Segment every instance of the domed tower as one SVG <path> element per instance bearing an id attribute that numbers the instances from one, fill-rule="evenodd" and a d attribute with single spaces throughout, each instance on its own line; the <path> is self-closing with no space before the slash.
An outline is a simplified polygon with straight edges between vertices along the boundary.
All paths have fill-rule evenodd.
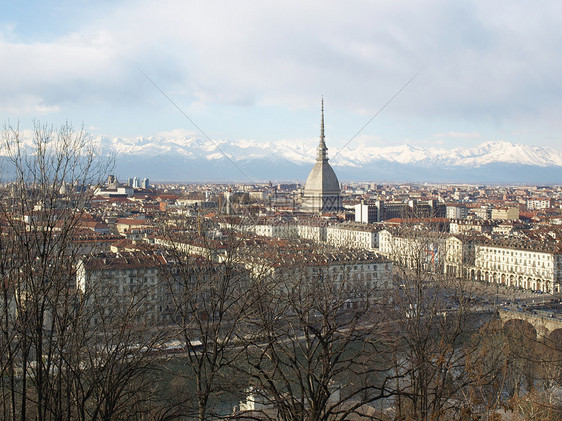
<path id="1" fill-rule="evenodd" d="M 320 140 L 318 145 L 316 163 L 310 173 L 306 182 L 302 199 L 302 203 L 301 210 L 305 212 L 336 212 L 342 210 L 342 199 L 341 199 L 339 182 L 334 171 L 328 162 L 327 149 L 325 142 L 324 129 L 324 115 L 323 98 L 322 101 Z"/>

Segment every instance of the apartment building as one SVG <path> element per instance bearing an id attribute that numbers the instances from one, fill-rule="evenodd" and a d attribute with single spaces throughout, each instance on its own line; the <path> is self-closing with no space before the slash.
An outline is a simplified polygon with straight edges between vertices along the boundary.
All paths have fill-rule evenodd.
<path id="1" fill-rule="evenodd" d="M 134 322 L 155 323 L 162 321 L 166 310 L 171 306 L 165 283 L 162 278 L 162 268 L 168 264 L 165 257 L 158 254 L 128 252 L 130 253 L 103 253 L 84 257 L 77 263 L 76 280 L 76 288 L 85 296 L 93 314 L 90 323 L 94 326 L 103 321 L 105 317 L 115 317 L 115 312 L 131 318 Z"/>
<path id="2" fill-rule="evenodd" d="M 560 292 L 560 285 L 562 281 L 562 252 L 559 247 L 525 241 L 489 241 L 475 246 L 475 263 L 470 275 L 472 279 L 532 290 L 538 290 L 549 293 L 555 293 Z"/>
<path id="3" fill-rule="evenodd" d="M 326 230 L 326 242 L 332 246 L 341 247 L 357 248 L 369 250 L 374 250 L 378 248 L 378 235 L 379 228 L 376 228 L 371 225 L 353 224 L 338 224 L 334 225 L 328 226 Z"/>

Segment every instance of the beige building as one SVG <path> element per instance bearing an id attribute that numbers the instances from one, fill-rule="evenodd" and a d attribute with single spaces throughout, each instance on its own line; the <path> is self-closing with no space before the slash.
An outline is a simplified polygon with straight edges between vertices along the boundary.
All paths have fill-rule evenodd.
<path id="1" fill-rule="evenodd" d="M 491 220 L 514 220 L 519 219 L 519 211 L 518 207 L 511 206 L 513 207 L 499 207 L 492 209 L 491 216 Z"/>
<path id="2" fill-rule="evenodd" d="M 559 249 L 537 244 L 510 242 L 491 241 L 487 243 L 475 245 L 475 265 L 470 274 L 472 279 L 522 288 L 530 290 L 538 290 L 549 293 L 555 293 L 560 292 L 560 285 L 562 281 L 562 255 Z"/>
<path id="3" fill-rule="evenodd" d="M 253 227 L 255 234 L 257 235 L 276 238 L 293 239 L 298 237 L 298 227 L 294 221 L 284 221 L 271 220 L 267 221 L 261 221 L 255 224 Z"/>
<path id="4" fill-rule="evenodd" d="M 321 221 L 317 221 L 313 222 L 308 221 L 299 223 L 298 228 L 298 237 L 302 239 L 313 241 L 318 243 L 322 242 L 326 242 L 327 238 L 327 227 L 325 223 Z"/>

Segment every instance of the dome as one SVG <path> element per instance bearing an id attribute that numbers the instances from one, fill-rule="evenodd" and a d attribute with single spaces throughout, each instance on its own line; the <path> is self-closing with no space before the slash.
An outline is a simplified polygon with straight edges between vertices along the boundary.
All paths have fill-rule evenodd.
<path id="1" fill-rule="evenodd" d="M 340 194 L 340 189 L 339 182 L 335 173 L 331 166 L 327 160 L 317 161 L 310 173 L 305 184 L 305 193 L 318 193 L 323 192 Z"/>
<path id="2" fill-rule="evenodd" d="M 322 100 L 322 111 L 320 140 L 317 150 L 317 157 L 316 162 L 307 179 L 304 190 L 302 206 L 301 210 L 308 212 L 340 211 L 342 208 L 342 202 L 340 194 L 340 188 L 338 179 L 334 171 L 328 162 L 327 151 L 324 134 L 324 109 Z"/>

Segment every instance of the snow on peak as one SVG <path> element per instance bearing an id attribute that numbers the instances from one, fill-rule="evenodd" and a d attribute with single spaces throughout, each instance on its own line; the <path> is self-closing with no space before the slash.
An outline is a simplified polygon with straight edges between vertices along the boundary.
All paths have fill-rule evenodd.
<path id="1" fill-rule="evenodd" d="M 494 163 L 504 163 L 539 166 L 543 167 L 562 166 L 562 152 L 551 148 L 510 143 L 506 141 L 487 141 L 472 147 L 459 147 L 451 149 L 439 148 L 425 148 L 408 145 L 390 146 L 373 146 L 361 143 L 339 150 L 335 148 L 328 150 L 332 165 L 341 166 L 361 167 L 373 162 L 384 161 L 392 163 L 425 166 L 468 167 L 477 167 Z M 162 155 L 171 157 L 180 155 L 192 159 L 201 159 L 212 160 L 219 159 L 225 152 L 232 160 L 265 159 L 281 159 L 300 164 L 313 163 L 316 158 L 316 143 L 307 141 L 305 145 L 298 146 L 293 142 L 286 140 L 271 142 L 262 142 L 250 139 L 230 140 L 221 139 L 213 141 L 198 138 L 189 133 L 168 133 L 167 135 L 161 134 L 157 137 L 115 138 L 98 138 L 94 139 L 106 150 L 110 150 L 118 155 L 130 155 L 153 156 Z"/>

